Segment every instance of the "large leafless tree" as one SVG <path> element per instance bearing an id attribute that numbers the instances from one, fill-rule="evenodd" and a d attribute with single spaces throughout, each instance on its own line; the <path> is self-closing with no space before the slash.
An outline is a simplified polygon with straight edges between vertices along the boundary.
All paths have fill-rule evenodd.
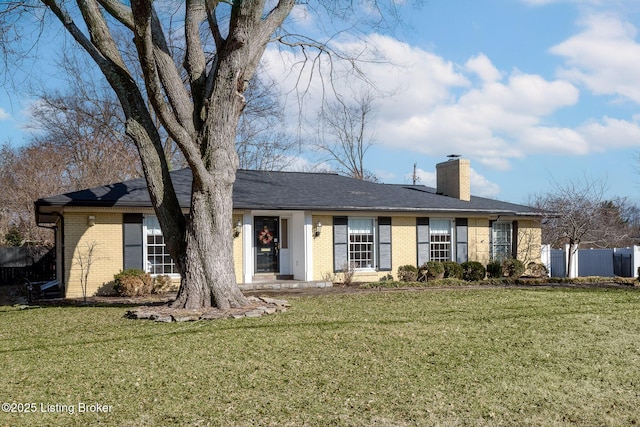
<path id="1" fill-rule="evenodd" d="M 365 155 L 374 143 L 372 131 L 375 109 L 375 97 L 372 91 L 364 91 L 353 97 L 348 99 L 341 98 L 325 103 L 318 114 L 318 133 L 313 147 L 324 156 L 323 161 L 336 166 L 339 173 L 362 180 L 368 180 L 377 181 L 375 175 L 365 168 Z"/>
<path id="2" fill-rule="evenodd" d="M 124 118 L 118 102 L 111 90 L 98 82 L 92 82 L 82 70 L 84 65 L 65 55 L 61 68 L 69 83 L 64 92 L 46 89 L 38 91 L 37 100 L 30 108 L 30 122 L 31 138 L 24 144 L 15 146 L 6 143 L 2 146 L 0 158 L 0 186 L 3 190 L 0 199 L 4 213 L 0 219 L 0 231 L 3 236 L 8 228 L 12 228 L 26 240 L 53 244 L 51 230 L 36 227 L 32 201 L 42 197 L 139 177 L 142 173 L 135 145 L 124 135 Z"/>
<path id="3" fill-rule="evenodd" d="M 117 100 L 107 97 L 88 97 L 84 94 L 76 91 L 64 94 L 56 92 L 43 94 L 31 111 L 32 120 L 31 125 L 35 131 L 31 145 L 48 145 L 60 152 L 64 161 L 61 162 L 64 172 L 60 177 L 64 186 L 70 191 L 131 179 L 141 175 L 140 163 L 135 147 L 124 134 L 124 124 Z M 42 168 L 49 167 L 43 163 Z"/>
<path id="4" fill-rule="evenodd" d="M 174 307 L 199 308 L 214 305 L 220 308 L 246 305 L 247 301 L 236 284 L 233 261 L 232 210 L 232 189 L 239 161 L 235 146 L 238 121 L 246 103 L 245 93 L 269 41 L 277 40 L 291 49 L 302 45 L 315 48 L 314 60 L 328 51 L 327 47 L 308 38 L 283 31 L 282 26 L 297 1 L 190 0 L 175 4 L 145 0 L 126 2 L 115 0 L 40 0 L 78 44 L 91 56 L 115 92 L 123 109 L 126 133 L 134 142 L 137 148 L 153 205 L 164 235 L 167 247 L 181 273 L 182 281 Z M 171 139 L 177 144 L 193 174 L 192 196 L 189 216 L 183 215 L 172 183 L 161 137 L 155 120 L 156 116 Z M 376 19 L 378 23 L 384 22 L 381 2 L 367 2 L 367 14 L 357 14 L 358 3 L 327 0 L 316 2 L 302 2 L 309 13 L 321 12 L 352 21 L 346 27 L 352 30 L 360 29 L 359 17 Z M 131 61 L 118 40 L 134 40 L 135 56 Z M 168 41 L 169 34 L 181 34 L 181 44 L 175 46 Z M 396 2 L 389 1 L 387 11 L 395 12 Z M 167 24 L 180 21 L 179 28 L 170 28 Z M 138 68 L 143 77 L 143 84 L 138 83 Z M 6 19 L 0 26 L 6 27 Z"/>
<path id="5" fill-rule="evenodd" d="M 48 194 L 58 194 L 67 190 L 61 178 L 65 173 L 65 158 L 63 153 L 50 143 L 43 142 L 15 148 L 5 144 L 0 149 L 0 205 L 2 209 L 0 217 L 0 230 L 3 236 L 11 227 L 19 232 L 23 240 L 41 241 L 48 244 L 53 243 L 50 231 L 36 227 L 34 220 L 34 212 L 33 201 Z"/>

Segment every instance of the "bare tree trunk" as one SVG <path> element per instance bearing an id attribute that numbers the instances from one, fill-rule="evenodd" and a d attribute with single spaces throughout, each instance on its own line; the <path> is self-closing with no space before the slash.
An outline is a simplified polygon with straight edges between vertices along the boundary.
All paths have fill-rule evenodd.
<path id="1" fill-rule="evenodd" d="M 207 308 L 213 306 L 223 309 L 243 306 L 249 304 L 236 283 L 233 255 L 233 242 L 232 225 L 229 219 L 232 215 L 232 182 L 220 178 L 219 173 L 213 173 L 204 182 L 194 176 L 191 210 L 187 225 L 185 267 L 183 282 L 173 306 L 181 308 Z"/>
<path id="2" fill-rule="evenodd" d="M 567 263 L 567 270 L 565 275 L 567 278 L 571 278 L 571 274 L 574 262 L 574 254 L 577 250 L 577 245 L 572 242 L 570 242 L 568 246 Z"/>
<path id="3" fill-rule="evenodd" d="M 234 237 L 232 232 L 233 190 L 239 160 L 235 147 L 237 123 L 246 102 L 237 86 L 244 83 L 233 74 L 233 70 L 238 69 L 237 58 L 230 56 L 221 60 L 220 68 L 221 72 L 220 76 L 233 76 L 233 78 L 217 78 L 215 84 L 219 90 L 214 93 L 206 119 L 199 137 L 203 141 L 196 141 L 203 151 L 201 153 L 202 167 L 192 168 L 193 176 L 191 206 L 186 232 L 186 252 L 184 262 L 183 282 L 173 307 L 195 308 L 215 306 L 222 309 L 247 305 L 248 301 L 239 289 L 236 282 L 233 254 Z"/>

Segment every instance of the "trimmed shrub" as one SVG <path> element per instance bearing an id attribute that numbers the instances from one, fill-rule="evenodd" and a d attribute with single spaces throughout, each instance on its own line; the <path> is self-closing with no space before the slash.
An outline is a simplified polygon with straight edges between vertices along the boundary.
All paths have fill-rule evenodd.
<path id="1" fill-rule="evenodd" d="M 418 277 L 418 268 L 412 265 L 406 265 L 398 267 L 398 280 L 402 282 L 413 282 L 417 281 Z"/>
<path id="2" fill-rule="evenodd" d="M 550 276 L 546 266 L 542 263 L 530 262 L 527 267 L 526 272 L 529 276 L 536 278 L 546 277 Z"/>
<path id="3" fill-rule="evenodd" d="M 485 267 L 480 263 L 476 261 L 468 261 L 461 264 L 463 271 L 463 280 L 468 281 L 479 281 L 484 279 L 486 272 Z"/>
<path id="4" fill-rule="evenodd" d="M 490 278 L 499 278 L 503 277 L 503 263 L 497 260 L 493 260 L 488 263 L 486 267 L 487 276 Z"/>
<path id="5" fill-rule="evenodd" d="M 118 296 L 122 296 L 129 297 L 147 295 L 153 290 L 153 281 L 149 273 L 147 273 L 139 269 L 128 269 L 119 273 L 114 276 L 114 290 Z"/>
<path id="6" fill-rule="evenodd" d="M 463 275 L 463 270 L 461 266 L 457 262 L 453 261 L 446 261 L 442 263 L 444 270 L 444 278 L 449 278 L 462 279 Z"/>
<path id="7" fill-rule="evenodd" d="M 155 277 L 154 277 L 152 282 L 153 284 L 152 289 L 152 293 L 157 294 L 161 294 L 176 290 L 176 286 L 173 282 L 170 276 L 166 275 L 160 275 Z"/>
<path id="8" fill-rule="evenodd" d="M 525 264 L 520 260 L 512 258 L 503 260 L 503 271 L 505 275 L 511 278 L 516 278 L 520 277 L 524 274 L 525 270 Z"/>
<path id="9" fill-rule="evenodd" d="M 435 261 L 429 261 L 425 264 L 426 266 L 427 279 L 441 279 L 444 277 L 445 269 L 443 263 Z"/>

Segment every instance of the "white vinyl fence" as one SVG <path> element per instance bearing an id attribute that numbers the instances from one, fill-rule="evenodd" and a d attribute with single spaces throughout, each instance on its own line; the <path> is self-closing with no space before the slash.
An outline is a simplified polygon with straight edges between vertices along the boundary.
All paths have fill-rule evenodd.
<path id="1" fill-rule="evenodd" d="M 572 268 L 568 277 L 580 277 L 591 276 L 612 277 L 616 276 L 623 277 L 636 277 L 640 264 L 640 246 L 632 246 L 634 247 L 606 249 L 581 249 L 576 251 L 573 255 Z M 550 273 L 551 277 L 565 277 L 567 272 L 568 254 L 569 248 L 567 244 L 563 249 L 553 249 L 548 245 L 542 245 L 542 262 L 547 268 Z"/>

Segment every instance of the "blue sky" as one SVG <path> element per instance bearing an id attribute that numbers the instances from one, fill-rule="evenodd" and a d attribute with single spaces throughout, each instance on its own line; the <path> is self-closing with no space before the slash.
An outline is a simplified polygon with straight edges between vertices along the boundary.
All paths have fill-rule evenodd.
<path id="1" fill-rule="evenodd" d="M 406 6 L 404 26 L 392 36 L 371 33 L 365 40 L 335 39 L 344 49 L 356 49 L 366 43 L 387 61 L 361 65 L 385 96 L 378 100 L 377 119 L 372 129 L 376 144 L 368 153 L 365 164 L 386 183 L 407 183 L 415 162 L 423 185 L 435 185 L 435 164 L 454 153 L 472 160 L 472 194 L 523 203 L 531 194 L 549 191 L 551 182 L 563 183 L 588 176 L 608 181 L 609 196 L 623 196 L 640 205 L 640 37 L 640 1 L 630 0 L 428 0 L 418 9 Z M 0 143 L 10 139 L 16 145 L 24 140 L 26 95 L 13 88 L 3 87 L 0 93 Z M 275 49 L 269 49 L 264 57 L 270 74 L 281 81 L 283 90 L 290 89 L 296 74 L 291 72 L 293 57 L 283 59 Z M 313 82 L 306 99 L 310 112 L 319 101 L 319 82 Z M 299 25 L 304 27 L 306 18 L 303 10 L 298 10 Z M 357 85 L 345 83 L 345 92 Z M 302 158 L 298 165 L 310 161 Z"/>

